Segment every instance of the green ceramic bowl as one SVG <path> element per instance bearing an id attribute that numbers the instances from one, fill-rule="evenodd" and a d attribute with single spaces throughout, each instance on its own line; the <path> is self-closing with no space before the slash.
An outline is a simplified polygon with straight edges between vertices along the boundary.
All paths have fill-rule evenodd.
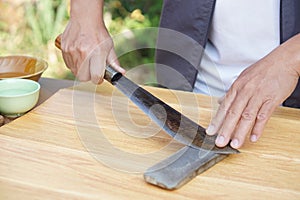
<path id="1" fill-rule="evenodd" d="M 40 87 L 39 83 L 36 82 L 31 80 L 25 79 L 6 79 L 4 80 L 0 80 L 0 113 L 8 117 L 15 117 L 23 115 L 25 113 L 33 108 L 36 104 L 38 100 L 39 96 Z"/>

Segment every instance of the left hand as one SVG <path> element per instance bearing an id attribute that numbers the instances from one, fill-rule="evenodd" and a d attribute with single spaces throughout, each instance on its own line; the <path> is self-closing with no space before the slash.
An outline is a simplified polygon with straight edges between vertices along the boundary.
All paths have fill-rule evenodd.
<path id="1" fill-rule="evenodd" d="M 221 103 L 217 113 L 206 131 L 209 136 L 218 133 L 216 141 L 216 146 L 223 147 L 231 141 L 230 145 L 234 148 L 240 148 L 243 144 L 248 133 L 250 132 L 250 139 L 252 142 L 256 142 L 262 134 L 264 128 L 272 113 L 294 90 L 298 81 L 300 73 L 300 33 L 276 49 L 268 55 L 242 72 L 227 93 Z"/>

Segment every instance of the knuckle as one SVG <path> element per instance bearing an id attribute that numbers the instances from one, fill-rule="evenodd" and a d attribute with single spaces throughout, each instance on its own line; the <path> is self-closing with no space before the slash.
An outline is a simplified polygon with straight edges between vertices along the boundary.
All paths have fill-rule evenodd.
<path id="1" fill-rule="evenodd" d="M 219 109 L 224 111 L 227 110 L 227 107 L 224 101 L 220 104 Z"/>
<path id="2" fill-rule="evenodd" d="M 219 113 L 227 113 L 228 109 L 227 108 L 224 104 L 221 104 L 219 108 Z"/>
<path id="3" fill-rule="evenodd" d="M 87 53 L 89 48 L 85 45 L 81 45 L 76 47 L 76 51 L 82 53 Z"/>
<path id="4" fill-rule="evenodd" d="M 256 118 L 258 119 L 256 120 L 263 121 L 267 120 L 267 118 L 268 118 L 266 113 L 259 113 Z"/>
<path id="5" fill-rule="evenodd" d="M 272 104 L 274 100 L 275 98 L 276 100 L 276 94 L 267 94 L 266 96 L 265 94 L 264 100 L 265 104 Z"/>
<path id="6" fill-rule="evenodd" d="M 228 109 L 227 111 L 227 115 L 230 116 L 236 116 L 237 114 L 237 112 L 236 111 L 232 109 Z"/>
<path id="7" fill-rule="evenodd" d="M 247 111 L 246 111 L 244 112 L 243 112 L 241 117 L 242 117 L 243 120 L 252 121 L 254 121 L 255 118 L 255 114 L 251 112 Z"/>
<path id="8" fill-rule="evenodd" d="M 69 46 L 65 48 L 64 51 L 66 53 L 70 53 L 70 54 L 75 52 L 76 50 L 77 49 L 73 46 Z"/>
<path id="9" fill-rule="evenodd" d="M 82 46 L 77 46 L 76 49 L 77 53 L 78 51 L 82 57 L 86 57 L 90 54 L 92 50 L 91 47 L 90 47 L 86 45 L 80 45 Z"/>
<path id="10" fill-rule="evenodd" d="M 227 114 L 228 111 L 230 106 L 227 102 L 226 100 L 222 100 L 224 101 L 220 104 L 219 108 L 219 112 L 226 114 Z"/>
<path id="11" fill-rule="evenodd" d="M 230 89 L 230 92 L 231 94 L 236 96 L 242 89 L 244 85 L 240 82 L 242 81 L 237 80 L 239 81 L 235 81 L 232 85 Z"/>

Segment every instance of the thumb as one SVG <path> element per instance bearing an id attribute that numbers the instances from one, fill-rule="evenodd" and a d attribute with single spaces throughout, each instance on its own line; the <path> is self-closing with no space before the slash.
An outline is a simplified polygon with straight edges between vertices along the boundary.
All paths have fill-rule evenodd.
<path id="1" fill-rule="evenodd" d="M 100 52 L 100 51 L 98 48 L 94 50 L 89 60 L 89 65 L 91 81 L 95 84 L 99 84 L 103 82 L 103 78 L 105 69 L 106 67 L 106 56 Z"/>

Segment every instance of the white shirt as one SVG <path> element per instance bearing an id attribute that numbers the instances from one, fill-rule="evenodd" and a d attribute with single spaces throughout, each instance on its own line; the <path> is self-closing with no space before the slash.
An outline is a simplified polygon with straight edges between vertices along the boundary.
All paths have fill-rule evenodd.
<path id="1" fill-rule="evenodd" d="M 249 66 L 264 57 L 280 44 L 280 0 L 217 0 L 210 32 L 208 36 L 209 40 L 205 49 L 205 54 L 202 61 L 194 88 L 194 92 L 207 94 L 213 96 L 223 96 L 242 71 Z"/>

